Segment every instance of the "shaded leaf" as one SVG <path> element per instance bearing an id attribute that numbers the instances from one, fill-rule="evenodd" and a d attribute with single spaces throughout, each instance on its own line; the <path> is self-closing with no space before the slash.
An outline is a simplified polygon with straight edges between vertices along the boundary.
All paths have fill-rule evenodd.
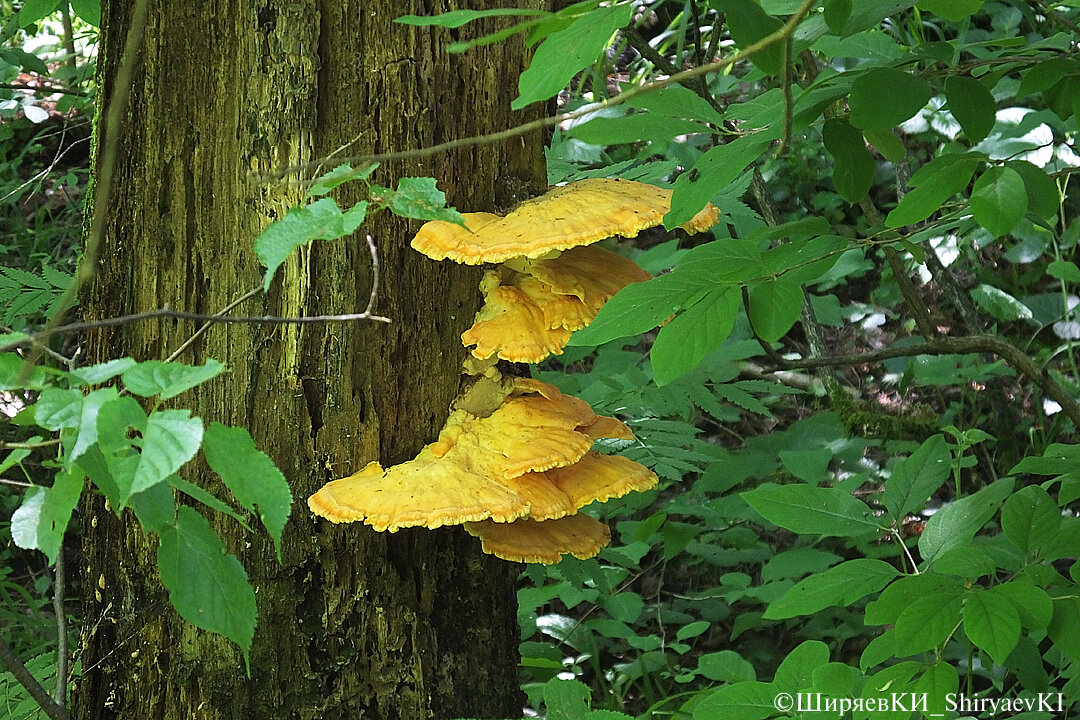
<path id="1" fill-rule="evenodd" d="M 960 124 L 969 141 L 974 145 L 988 136 L 996 121 L 996 104 L 992 94 L 983 84 L 974 78 L 957 75 L 952 75 L 947 78 L 944 89 L 949 110 Z"/>
<path id="2" fill-rule="evenodd" d="M 789 589 L 781 598 L 770 603 L 763 616 L 767 619 L 782 619 L 815 613 L 825 608 L 835 606 L 846 607 L 865 596 L 882 588 L 894 579 L 899 573 L 893 566 L 880 560 L 863 558 L 847 561 L 822 573 L 810 576 Z"/>
<path id="3" fill-rule="evenodd" d="M 742 498 L 765 519 L 792 532 L 837 537 L 855 537 L 883 531 L 882 527 L 865 504 L 848 493 L 834 488 L 811 487 L 804 485 L 787 485 L 758 488 L 741 494 Z"/>
<path id="4" fill-rule="evenodd" d="M 1010 652 L 1015 648 L 1020 636 L 1021 626 L 1019 615 L 1016 609 L 1009 600 L 979 588 L 973 588 L 965 595 L 963 607 L 964 631 L 970 641 L 977 647 L 987 652 L 996 663 L 1003 665 Z"/>
<path id="5" fill-rule="evenodd" d="M 823 143 L 834 159 L 833 181 L 838 193 L 851 204 L 859 201 L 870 189 L 875 169 L 875 162 L 867 149 L 862 133 L 842 119 L 833 119 L 826 121 L 823 130 Z"/>
<path id="6" fill-rule="evenodd" d="M 925 566 L 932 566 L 934 561 L 948 549 L 970 543 L 975 534 L 996 512 L 999 506 L 1012 490 L 1013 484 L 1012 478 L 1002 478 L 973 494 L 945 505 L 928 520 L 923 532 L 920 536 L 918 544 Z"/>
<path id="7" fill-rule="evenodd" d="M 438 220 L 455 223 L 464 226 L 464 219 L 454 207 L 446 207 L 445 194 L 436 188 L 436 179 L 428 177 L 409 177 L 400 179 L 397 190 L 390 199 L 389 208 L 395 215 L 427 221 Z"/>
<path id="8" fill-rule="evenodd" d="M 711 352 L 717 348 L 726 340 L 732 329 L 740 307 L 741 299 L 738 289 L 725 288 L 708 294 L 705 298 L 680 313 L 658 333 L 650 352 L 650 357 L 656 385 L 663 386 L 692 370 Z"/>
<path id="9" fill-rule="evenodd" d="M 974 185 L 970 201 L 972 211 L 978 223 L 996 237 L 1006 234 L 1018 224 L 1028 210 L 1027 191 L 1023 178 L 1013 169 L 1007 166 L 996 166 L 990 168 L 977 179 Z"/>
<path id="10" fill-rule="evenodd" d="M 861 129 L 887 129 L 896 126 L 912 117 L 927 104 L 933 92 L 926 81 L 910 73 L 893 68 L 881 67 L 872 69 L 856 78 L 852 84 L 849 102 L 851 123 Z"/>
<path id="11" fill-rule="evenodd" d="M 774 342 L 782 338 L 791 328 L 798 319 L 802 308 L 803 294 L 801 286 L 785 277 L 781 277 L 775 280 L 758 283 L 749 289 L 749 317 L 756 333 L 766 342 Z"/>
<path id="12" fill-rule="evenodd" d="M 268 291 L 277 269 L 296 248 L 316 240 L 331 240 L 353 234 L 366 217 L 367 203 L 362 201 L 343 213 L 333 199 L 325 197 L 308 205 L 291 208 L 284 217 L 268 226 L 255 240 L 254 252 L 267 269 L 264 276 L 263 289 Z"/>
<path id="13" fill-rule="evenodd" d="M 225 369 L 224 364 L 209 358 L 203 366 L 190 366 L 174 362 L 156 361 L 143 362 L 123 372 L 121 378 L 126 389 L 136 395 L 144 397 L 160 396 L 162 400 L 172 398 L 218 375 Z"/>
<path id="14" fill-rule="evenodd" d="M 896 227 L 913 224 L 925 219 L 939 210 L 946 200 L 966 188 L 978 164 L 978 160 L 972 157 L 949 155 L 944 155 L 936 158 L 918 171 L 910 180 L 912 188 L 888 215 L 885 222 L 888 227 Z"/>

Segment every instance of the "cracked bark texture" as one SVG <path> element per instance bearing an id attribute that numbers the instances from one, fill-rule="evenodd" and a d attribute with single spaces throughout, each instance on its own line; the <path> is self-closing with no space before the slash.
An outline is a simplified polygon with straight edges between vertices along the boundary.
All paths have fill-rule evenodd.
<path id="1" fill-rule="evenodd" d="M 174 401 L 205 420 L 247 427 L 289 479 L 297 502 L 284 536 L 282 565 L 264 532 L 247 533 L 230 519 L 213 516 L 214 526 L 245 565 L 257 592 L 259 616 L 248 679 L 236 647 L 182 622 L 169 605 L 155 568 L 156 539 L 145 537 L 127 512 L 118 521 L 99 498 L 89 499 L 83 511 L 85 616 L 76 717 L 162 719 L 363 717 L 372 719 L 518 716 L 522 705 L 517 683 L 516 566 L 479 554 L 479 542 L 457 529 L 379 534 L 362 525 L 333 526 L 310 516 L 304 500 L 321 485 L 378 459 L 387 465 L 407 460 L 436 436 L 456 392 L 463 351 L 459 337 L 477 309 L 479 269 L 429 261 L 407 247 L 418 224 L 381 213 L 362 227 L 378 244 L 382 272 L 377 311 L 392 322 L 320 326 L 215 326 L 180 360 L 194 365 L 216 357 L 231 371 Z M 499 6 L 497 0 L 424 0 L 405 7 L 390 0 L 153 0 L 121 145 L 101 264 L 83 307 L 88 320 L 163 307 L 213 313 L 261 281 L 261 268 L 251 249 L 256 234 L 303 197 L 295 176 L 267 186 L 253 182 L 251 175 L 319 158 L 354 140 L 344 154 L 402 150 L 500 129 L 535 118 L 544 108 L 514 113 L 508 109 L 527 59 L 520 39 L 449 57 L 443 49 L 457 32 L 393 24 L 396 15 Z M 545 188 L 541 136 L 535 135 L 427 159 L 383 165 L 373 180 L 392 187 L 401 176 L 434 176 L 452 204 L 468 210 L 501 210 Z M 362 236 L 317 244 L 290 257 L 266 296 L 247 302 L 236 313 L 292 316 L 356 312 L 367 304 L 371 262 Z M 129 355 L 141 360 L 162 358 L 194 332 L 195 324 L 169 320 L 100 331 L 88 340 L 91 361 Z M 104 100 L 110 97 L 133 0 L 104 0 L 100 68 Z M 215 476 L 197 462 L 187 478 L 221 494 Z M 347 186 L 334 196 L 343 207 L 362 197 Z M 466 28 L 473 37 L 504 25 L 484 22 Z"/>

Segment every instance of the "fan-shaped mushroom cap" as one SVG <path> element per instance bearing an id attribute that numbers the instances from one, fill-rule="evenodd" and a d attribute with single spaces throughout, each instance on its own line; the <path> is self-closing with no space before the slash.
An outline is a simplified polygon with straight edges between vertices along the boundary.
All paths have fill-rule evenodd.
<path id="1" fill-rule="evenodd" d="M 528 514 L 528 504 L 509 488 L 488 478 L 494 477 L 476 466 L 478 459 L 467 455 L 435 456 L 429 445 L 414 460 L 385 469 L 375 461 L 354 475 L 328 483 L 307 500 L 312 513 L 337 523 L 363 521 L 377 530 L 394 532 L 403 527 L 421 526 L 431 528 L 490 518 L 504 523 Z"/>
<path id="2" fill-rule="evenodd" d="M 657 476 L 642 465 L 627 458 L 590 451 L 573 465 L 549 470 L 544 473 L 547 479 L 566 495 L 575 508 L 580 508 L 595 501 L 602 501 L 623 496 L 632 491 L 646 491 L 656 486 Z M 531 510 L 530 517 L 538 517 Z"/>
<path id="3" fill-rule="evenodd" d="M 572 248 L 551 259 L 540 259 L 516 258 L 506 261 L 505 266 L 529 275 L 549 287 L 554 294 L 572 296 L 582 301 L 589 312 L 586 324 L 592 321 L 603 305 L 626 285 L 651 279 L 651 275 L 631 260 L 603 248 L 594 245 Z"/>
<path id="4" fill-rule="evenodd" d="M 467 264 L 502 262 L 517 256 L 539 257 L 553 250 L 562 250 L 591 243 L 616 235 L 635 237 L 641 230 L 660 224 L 670 207 L 672 191 L 633 181 L 617 179 L 587 179 L 552 189 L 542 196 L 524 202 L 504 218 L 488 222 L 471 233 L 446 229 L 444 221 L 431 221 L 422 227 L 412 242 L 413 248 L 436 260 L 448 259 Z M 719 216 L 719 210 L 711 204 L 682 226 L 689 233 L 702 231 L 715 224 Z"/>
<path id="5" fill-rule="evenodd" d="M 508 561 L 549 564 L 558 563 L 566 553 L 582 559 L 593 557 L 610 542 L 610 528 L 585 514 L 576 513 L 558 519 L 539 521 L 527 518 L 501 524 L 488 521 L 465 523 L 465 530 L 482 540 L 482 551 Z"/>
<path id="6" fill-rule="evenodd" d="M 624 423 L 613 417 L 597 416 L 591 423 L 577 428 L 577 432 L 583 432 L 595 440 L 602 439 L 634 440 L 634 436 L 630 428 Z"/>

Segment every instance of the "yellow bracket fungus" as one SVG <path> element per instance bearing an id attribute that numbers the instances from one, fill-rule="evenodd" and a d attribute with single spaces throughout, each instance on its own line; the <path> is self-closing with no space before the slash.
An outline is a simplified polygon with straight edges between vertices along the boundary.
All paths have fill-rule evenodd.
<path id="1" fill-rule="evenodd" d="M 586 515 L 576 514 L 553 520 L 539 521 L 526 518 L 510 523 L 499 524 L 488 521 L 466 523 L 465 528 L 469 533 L 481 539 L 483 552 L 514 562 L 553 564 L 559 562 L 564 554 L 569 554 L 582 559 L 593 557 L 610 542 L 610 531 L 608 526 Z"/>

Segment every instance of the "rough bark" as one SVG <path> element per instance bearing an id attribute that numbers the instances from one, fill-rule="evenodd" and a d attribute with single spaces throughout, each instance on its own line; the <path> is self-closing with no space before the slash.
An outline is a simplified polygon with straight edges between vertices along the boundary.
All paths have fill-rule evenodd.
<path id="1" fill-rule="evenodd" d="M 215 326 L 181 360 L 195 365 L 216 357 L 232 371 L 176 400 L 202 418 L 247 427 L 289 479 L 296 501 L 279 564 L 264 533 L 248 533 L 227 518 L 212 521 L 247 569 L 257 592 L 259 616 L 248 679 L 238 651 L 227 642 L 183 623 L 169 606 L 154 565 L 156 546 L 126 513 L 118 522 L 100 499 L 91 499 L 84 511 L 86 614 L 76 715 L 81 718 L 258 718 L 516 716 L 519 711 L 514 583 L 519 567 L 479 554 L 478 543 L 458 529 L 380 534 L 360 525 L 336 527 L 311 517 L 304 500 L 317 488 L 378 458 L 386 465 L 407 460 L 436 435 L 458 386 L 462 333 L 476 310 L 478 270 L 429 261 L 407 248 L 417 224 L 381 214 L 361 228 L 375 237 L 383 270 L 377 310 L 394 322 L 320 326 Z M 213 313 L 260 282 L 261 269 L 250 248 L 257 233 L 303 196 L 293 177 L 272 185 L 254 184 L 250 174 L 325 156 L 353 139 L 345 154 L 406 149 L 508 127 L 535 116 L 508 111 L 526 57 L 520 40 L 449 57 L 443 50 L 452 33 L 391 23 L 397 14 L 442 12 L 457 7 L 451 0 L 419 2 L 406 7 L 390 0 L 209 0 L 196 2 L 153 0 L 120 151 L 101 268 L 84 310 L 93 318 L 163 307 Z M 504 208 L 544 187 L 541 137 L 533 137 L 380 168 L 374 181 L 391 186 L 404 175 L 434 175 L 451 203 L 471 211 Z M 366 304 L 371 276 L 366 244 L 360 236 L 303 249 L 286 263 L 268 294 L 236 309 L 241 314 L 309 315 L 360 311 Z M 192 334 L 191 322 L 155 321 L 99 333 L 90 340 L 90 358 L 160 359 Z M 131 0 L 105 0 L 101 70 L 107 103 L 132 7 Z M 186 476 L 210 489 L 220 489 L 204 467 Z M 360 197 L 348 190 L 335 196 L 343 207 Z M 498 7 L 497 0 L 470 0 L 468 8 Z"/>

